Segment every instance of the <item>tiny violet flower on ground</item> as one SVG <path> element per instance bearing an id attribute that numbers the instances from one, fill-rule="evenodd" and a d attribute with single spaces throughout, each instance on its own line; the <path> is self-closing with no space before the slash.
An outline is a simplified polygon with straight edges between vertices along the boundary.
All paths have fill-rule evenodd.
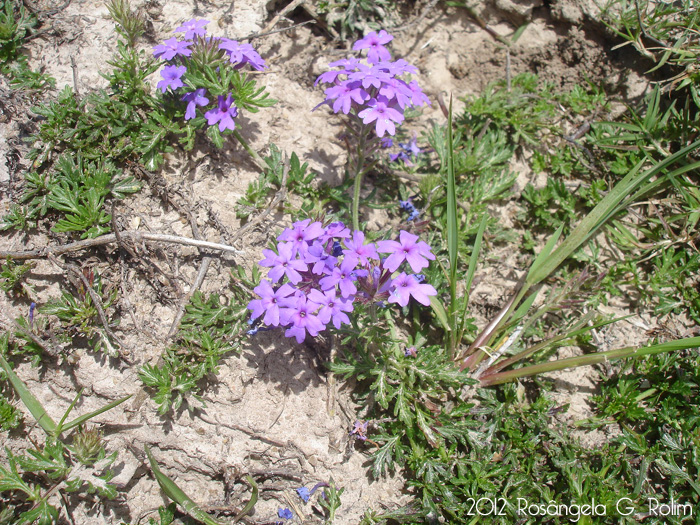
<path id="1" fill-rule="evenodd" d="M 354 427 L 350 433 L 351 437 L 353 435 L 358 439 L 363 441 L 367 440 L 368 421 L 363 422 L 357 419 L 354 423 Z"/>
<path id="2" fill-rule="evenodd" d="M 219 124 L 219 131 L 222 132 L 226 129 L 235 130 L 235 123 L 233 119 L 239 114 L 237 108 L 233 103 L 235 102 L 230 94 L 225 97 L 220 95 L 218 97 L 218 107 L 205 113 L 209 125 Z"/>
<path id="3" fill-rule="evenodd" d="M 412 347 L 407 347 L 404 351 L 405 358 L 406 357 L 417 357 L 417 350 L 415 346 L 410 346 Z"/>
<path id="4" fill-rule="evenodd" d="M 169 61 L 178 56 L 188 57 L 193 53 L 188 47 L 193 43 L 186 41 L 178 41 L 174 36 L 160 45 L 154 47 L 154 57 Z"/>
<path id="5" fill-rule="evenodd" d="M 182 75 L 186 72 L 186 66 L 165 66 L 160 73 L 164 80 L 159 81 L 157 86 L 164 94 L 169 87 L 174 90 L 184 85 L 181 79 Z"/>
<path id="6" fill-rule="evenodd" d="M 296 491 L 300 498 L 306 503 L 309 501 L 311 495 L 309 489 L 305 487 L 300 487 L 302 488 L 297 488 Z"/>
<path id="7" fill-rule="evenodd" d="M 284 509 L 280 508 L 279 510 L 278 508 L 278 517 L 287 520 L 293 519 L 294 515 L 292 511 L 288 508 L 284 508 Z"/>

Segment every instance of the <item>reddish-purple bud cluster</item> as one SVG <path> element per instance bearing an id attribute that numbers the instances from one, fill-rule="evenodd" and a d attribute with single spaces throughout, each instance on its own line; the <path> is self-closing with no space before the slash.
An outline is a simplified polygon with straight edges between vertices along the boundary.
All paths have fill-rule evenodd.
<path id="1" fill-rule="evenodd" d="M 422 276 L 403 272 L 392 276 L 406 262 L 414 273 L 430 265 L 428 261 L 436 259 L 427 244 L 408 232 L 400 231 L 399 239 L 365 243 L 364 233 L 360 231 L 351 232 L 341 221 L 324 225 L 307 219 L 296 223 L 278 237 L 277 251 L 263 249 L 264 258 L 259 264 L 268 269 L 269 280 L 264 280 L 253 290 L 260 298 L 250 302 L 248 306 L 253 320 L 261 317 L 265 325 L 286 327 L 286 337 L 295 337 L 300 344 L 308 333 L 316 337 L 331 321 L 337 330 L 344 324 L 351 324 L 347 313 L 353 311 L 353 302 L 382 304 L 386 301 L 406 307 L 411 297 L 426 306 L 430 304 L 430 297 L 438 294 L 431 285 L 422 283 Z M 379 253 L 388 254 L 384 259 Z"/>

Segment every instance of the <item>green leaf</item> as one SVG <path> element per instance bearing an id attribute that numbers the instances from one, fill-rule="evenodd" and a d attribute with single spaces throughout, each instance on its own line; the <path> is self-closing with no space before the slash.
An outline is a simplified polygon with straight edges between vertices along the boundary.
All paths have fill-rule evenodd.
<path id="1" fill-rule="evenodd" d="M 202 510 L 171 480 L 161 471 L 153 457 L 147 445 L 145 449 L 153 474 L 164 493 L 173 501 L 180 505 L 189 516 L 207 525 L 226 525 L 214 519 Z"/>
<path id="2" fill-rule="evenodd" d="M 22 401 L 40 426 L 50 435 L 54 435 L 57 427 L 56 424 L 48 414 L 41 404 L 33 395 L 29 390 L 24 383 L 14 372 L 7 361 L 0 354 L 0 366 L 8 378 L 10 382 Z M 6 333 L 0 340 L 0 345 L 7 347 L 8 336 Z"/>

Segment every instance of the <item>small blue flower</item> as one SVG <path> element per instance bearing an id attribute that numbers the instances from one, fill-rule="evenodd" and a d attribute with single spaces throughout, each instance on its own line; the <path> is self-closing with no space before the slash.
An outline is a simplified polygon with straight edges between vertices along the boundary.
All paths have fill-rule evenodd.
<path id="1" fill-rule="evenodd" d="M 289 508 L 283 508 L 285 509 L 280 508 L 279 510 L 278 508 L 278 517 L 288 520 L 293 519 L 294 516 L 292 512 Z"/>
<path id="2" fill-rule="evenodd" d="M 305 487 L 301 487 L 301 488 L 296 489 L 296 491 L 300 498 L 306 503 L 309 501 L 311 494 L 309 490 Z"/>
<path id="3" fill-rule="evenodd" d="M 418 220 L 420 217 L 420 212 L 419 210 L 414 208 L 410 213 L 409 217 L 407 218 L 407 222 L 412 222 L 410 221 Z"/>

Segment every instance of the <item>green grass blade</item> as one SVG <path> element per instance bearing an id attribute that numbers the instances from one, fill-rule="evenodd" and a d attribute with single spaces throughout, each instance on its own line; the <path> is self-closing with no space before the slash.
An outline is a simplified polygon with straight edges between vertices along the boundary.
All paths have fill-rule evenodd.
<path id="1" fill-rule="evenodd" d="M 561 236 L 563 229 L 563 224 L 554 233 L 552 236 L 535 259 L 531 266 L 526 279 L 526 283 L 530 283 L 531 275 L 536 274 L 538 271 L 545 263 L 552 253 L 556 244 Z"/>
<path id="2" fill-rule="evenodd" d="M 151 453 L 149 448 L 145 446 L 145 451 L 149 460 L 152 471 L 159 485 L 165 494 L 173 501 L 182 507 L 189 516 L 207 525 L 224 525 L 224 523 L 215 520 L 201 509 L 171 480 L 161 471 Z"/>
<path id="3" fill-rule="evenodd" d="M 438 320 L 445 330 L 449 332 L 451 329 L 447 314 L 439 298 L 435 296 L 431 296 L 430 299 L 431 306 Z"/>
<path id="4" fill-rule="evenodd" d="M 128 395 L 124 397 L 114 401 L 94 411 L 84 415 L 78 417 L 65 425 L 60 431 L 66 431 L 84 423 L 92 418 L 113 408 L 124 402 L 133 396 L 132 395 Z"/>
<path id="5" fill-rule="evenodd" d="M 487 214 L 485 213 L 480 224 L 474 244 L 472 248 L 466 279 L 463 305 L 459 321 L 459 331 L 458 342 L 461 342 L 462 334 L 463 336 L 470 291 L 477 265 L 483 238 L 487 222 Z"/>
<path id="6" fill-rule="evenodd" d="M 0 354 L 0 365 L 10 382 L 22 401 L 40 426 L 50 435 L 54 435 L 57 427 L 56 423 L 52 419 L 41 404 L 28 389 L 24 383 L 14 372 L 7 361 Z M 7 339 L 4 340 L 6 345 Z"/>
<path id="7" fill-rule="evenodd" d="M 251 497 L 249 501 L 241 511 L 241 512 L 237 514 L 234 520 L 234 524 L 239 521 L 251 511 L 257 502 L 259 492 L 257 484 L 253 478 L 249 475 L 246 475 L 247 482 L 251 485 L 252 491 Z"/>
<path id="8" fill-rule="evenodd" d="M 447 129 L 447 184 L 446 188 L 447 198 L 447 233 L 448 251 L 450 267 L 449 269 L 451 302 L 450 309 L 451 325 L 454 329 L 454 320 L 453 316 L 454 312 L 456 297 L 456 284 L 458 249 L 458 232 L 456 188 L 454 165 L 454 147 L 452 127 L 453 126 L 452 99 L 450 100 Z"/>
<path id="9" fill-rule="evenodd" d="M 700 139 L 664 159 L 640 174 L 640 170 L 644 161 L 640 161 L 598 204 L 578 225 L 556 250 L 534 270 L 531 269 L 527 277 L 526 284 L 531 286 L 547 278 L 566 259 L 594 234 L 601 226 L 617 212 L 621 210 L 620 204 L 624 201 L 628 203 L 627 197 L 635 192 L 646 182 L 663 171 L 671 165 L 682 160 L 691 152 L 700 146 Z M 694 169 L 697 162 L 674 170 L 672 176 Z"/>
<path id="10" fill-rule="evenodd" d="M 57 437 L 61 434 L 65 421 L 70 414 L 73 409 L 82 395 L 84 389 L 81 389 L 76 395 L 70 406 L 68 408 L 59 422 L 55 431 L 55 437 Z"/>
<path id="11" fill-rule="evenodd" d="M 564 369 L 590 365 L 613 360 L 630 357 L 638 357 L 695 348 L 700 347 L 700 336 L 672 341 L 641 348 L 630 347 L 563 359 L 551 361 L 535 365 L 527 366 L 513 370 L 485 375 L 480 380 L 482 386 L 491 386 L 508 382 L 521 378 Z"/>

